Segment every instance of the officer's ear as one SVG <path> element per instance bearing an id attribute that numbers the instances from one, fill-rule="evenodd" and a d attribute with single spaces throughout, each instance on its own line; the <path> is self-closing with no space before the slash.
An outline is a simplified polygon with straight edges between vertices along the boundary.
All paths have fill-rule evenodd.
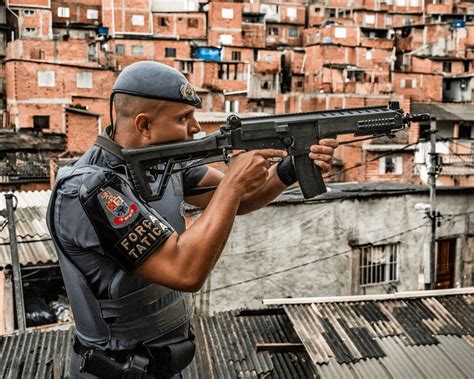
<path id="1" fill-rule="evenodd" d="M 139 113 L 135 118 L 135 128 L 142 136 L 146 137 L 150 137 L 149 121 L 149 117 L 147 114 L 143 113 Z"/>

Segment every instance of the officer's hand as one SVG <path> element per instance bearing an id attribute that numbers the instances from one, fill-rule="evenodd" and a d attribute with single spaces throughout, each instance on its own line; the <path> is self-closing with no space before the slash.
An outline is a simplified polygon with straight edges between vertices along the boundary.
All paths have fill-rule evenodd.
<path id="1" fill-rule="evenodd" d="M 332 158 L 334 154 L 334 149 L 336 149 L 339 145 L 338 141 L 334 139 L 321 139 L 317 145 L 312 145 L 310 149 L 309 157 L 314 160 L 314 163 L 322 169 L 320 170 L 324 173 L 328 172 L 331 168 Z"/>
<path id="2" fill-rule="evenodd" d="M 270 159 L 275 158 L 280 159 L 288 155 L 285 151 L 273 149 L 264 149 L 262 150 L 256 150 L 234 154 L 231 160 L 227 174 L 225 179 L 231 182 L 232 187 L 240 191 L 241 196 L 242 195 L 253 192 L 262 186 L 265 182 L 269 174 L 268 170 L 271 165 Z"/>

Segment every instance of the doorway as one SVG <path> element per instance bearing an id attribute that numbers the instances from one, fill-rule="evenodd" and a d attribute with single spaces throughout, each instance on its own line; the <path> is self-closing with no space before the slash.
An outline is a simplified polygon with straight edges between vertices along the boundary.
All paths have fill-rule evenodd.
<path id="1" fill-rule="evenodd" d="M 437 252 L 436 278 L 435 289 L 441 289 L 454 288 L 455 276 L 455 265 L 456 243 L 456 238 L 440 240 L 437 243 L 438 247 Z"/>

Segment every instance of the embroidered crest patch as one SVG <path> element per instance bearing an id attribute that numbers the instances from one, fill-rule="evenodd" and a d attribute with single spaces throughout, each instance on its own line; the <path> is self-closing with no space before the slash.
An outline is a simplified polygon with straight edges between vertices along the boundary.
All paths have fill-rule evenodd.
<path id="1" fill-rule="evenodd" d="M 119 192 L 110 187 L 107 187 L 100 192 L 99 192 L 97 196 L 99 203 L 103 208 L 108 219 L 113 228 L 122 228 L 132 223 L 139 215 L 138 209 L 138 205 Z"/>
<path id="2" fill-rule="evenodd" d="M 191 84 L 189 83 L 185 83 L 180 86 L 180 91 L 183 99 L 186 100 L 194 102 L 195 101 L 197 96 L 195 90 Z"/>

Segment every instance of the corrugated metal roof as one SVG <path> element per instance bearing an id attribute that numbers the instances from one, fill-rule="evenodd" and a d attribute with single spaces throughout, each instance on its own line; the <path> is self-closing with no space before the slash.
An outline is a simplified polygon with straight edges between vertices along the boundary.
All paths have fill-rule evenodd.
<path id="1" fill-rule="evenodd" d="M 384 300 L 334 302 L 284 305 L 284 309 L 278 308 L 222 312 L 210 317 L 196 319 L 195 328 L 198 344 L 194 361 L 183 373 L 184 379 L 207 378 L 321 378 L 471 378 L 474 371 L 472 324 L 473 295 L 444 295 Z M 58 372 L 62 375 L 68 364 L 73 330 L 64 331 L 54 330 L 45 332 L 36 331 L 21 335 L 0 337 L 0 377 L 15 377 L 30 378 L 33 373 L 39 373 L 41 378 L 51 378 L 55 361 Z M 272 351 L 270 347 L 257 349 L 257 345 L 268 344 L 297 344 L 302 343 L 306 351 Z M 400 313 L 414 322 L 411 326 L 399 324 Z M 428 333 L 429 344 L 420 337 Z M 424 327 L 417 331 L 412 330 L 420 325 L 420 319 Z"/>
<path id="2" fill-rule="evenodd" d="M 330 378 L 337 377 L 392 377 L 469 378 L 474 370 L 474 348 L 465 337 L 472 338 L 474 332 L 473 303 L 474 295 L 458 295 L 429 297 L 332 303 L 287 304 L 283 306 L 306 349 L 321 376 Z"/>
<path id="3" fill-rule="evenodd" d="M 17 191 L 13 193 L 18 200 L 18 204 L 17 208 L 38 207 L 47 207 L 49 200 L 51 196 L 51 189 L 46 191 Z M 0 193 L 0 210 L 6 209 L 6 204 L 4 194 L 6 193 Z"/>
<path id="4" fill-rule="evenodd" d="M 52 241 L 50 239 L 46 240 L 42 240 L 26 243 L 18 243 L 18 252 L 20 264 L 26 266 L 50 263 L 57 263 L 58 261 L 57 255 Z M 10 244 L 3 245 L 0 245 L 0 269 L 11 265 L 11 259 Z"/>
<path id="5" fill-rule="evenodd" d="M 414 113 L 430 113 L 432 117 L 436 117 L 437 120 L 441 121 L 445 120 L 450 121 L 474 121 L 474 110 L 471 104 L 443 103 L 413 103 L 411 106 L 411 111 Z"/>
<path id="6" fill-rule="evenodd" d="M 46 218 L 47 206 L 51 195 L 51 191 L 23 191 L 13 192 L 18 201 L 16 209 L 14 213 L 20 264 L 25 265 L 31 265 L 47 263 L 57 263 L 57 257 L 46 223 Z M 5 215 L 0 215 L 0 225 L 4 225 L 3 229 L 0 228 L 0 269 L 5 267 L 11 265 L 11 256 L 9 242 L 9 230 L 7 224 L 3 224 L 6 220 Z M 4 194 L 0 198 L 0 210 L 6 209 L 6 204 Z"/>
<path id="7" fill-rule="evenodd" d="M 46 332 L 38 330 L 17 335 L 6 336 L 0 337 L 0 378 L 23 378 L 21 379 L 64 377 L 68 370 L 70 350 L 72 346 L 73 328 L 65 330 L 50 330 Z"/>

